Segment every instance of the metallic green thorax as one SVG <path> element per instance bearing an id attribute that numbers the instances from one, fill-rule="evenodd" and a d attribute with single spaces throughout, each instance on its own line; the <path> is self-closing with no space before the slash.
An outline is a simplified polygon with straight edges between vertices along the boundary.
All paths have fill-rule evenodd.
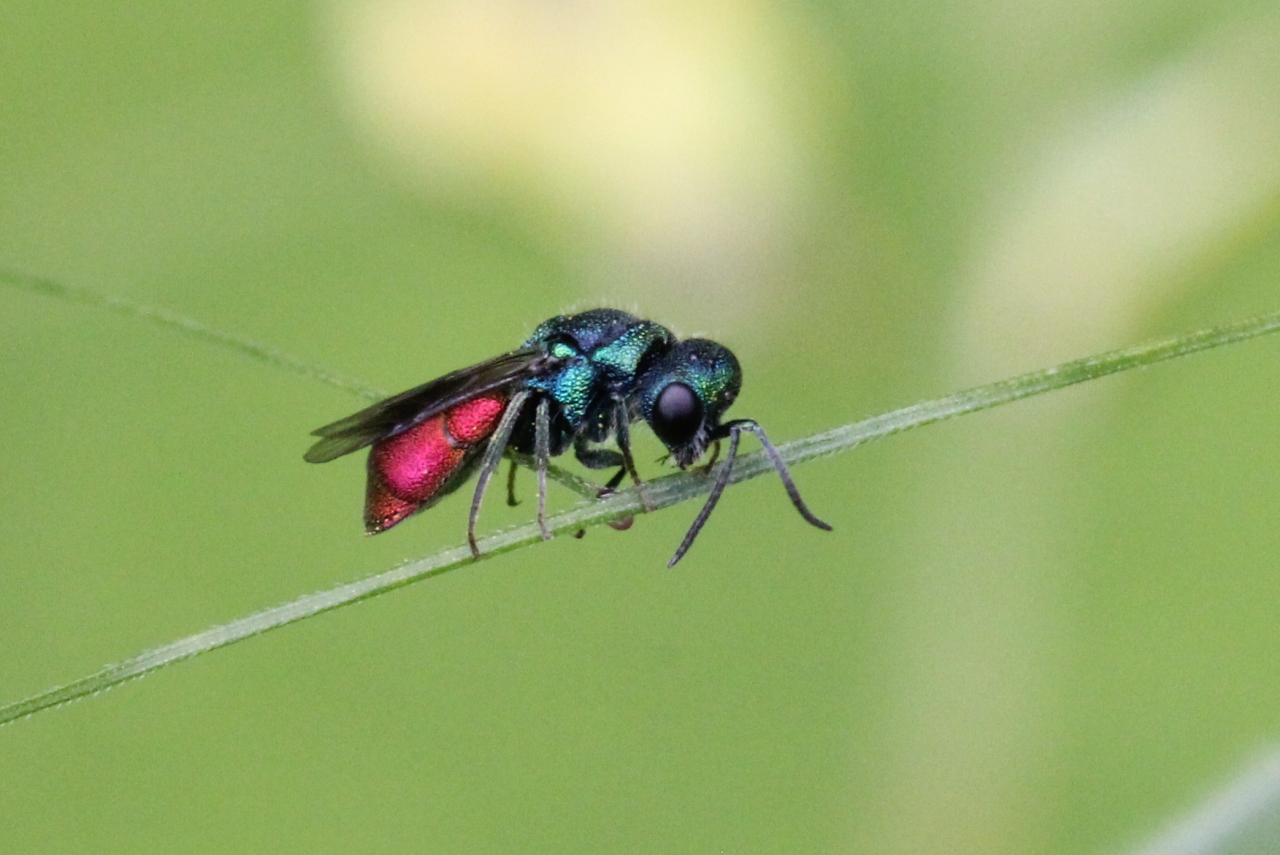
<path id="1" fill-rule="evenodd" d="M 655 411 L 660 394 L 672 384 L 686 387 L 697 398 L 696 414 L 701 427 L 676 441 L 663 440 L 679 465 L 687 466 L 700 457 L 720 423 L 720 416 L 734 400 L 741 385 L 741 372 L 736 359 L 725 347 L 701 338 L 680 342 L 667 328 L 614 309 L 597 309 L 574 315 L 554 317 L 539 326 L 524 346 L 541 348 L 559 361 L 554 368 L 528 380 L 528 389 L 549 400 L 551 407 L 550 443 L 552 455 L 563 451 L 572 441 L 604 442 L 619 429 L 619 420 L 627 422 L 643 419 L 653 426 L 664 414 Z M 528 454 L 533 442 L 532 419 L 526 417 L 513 436 L 512 445 Z"/>
<path id="2" fill-rule="evenodd" d="M 558 316 L 539 325 L 526 345 L 544 345 L 551 354 L 564 360 L 559 369 L 529 381 L 529 388 L 545 393 L 558 407 L 559 414 L 570 429 L 576 432 L 593 425 L 605 407 L 628 397 L 644 361 L 664 352 L 673 337 L 666 328 L 617 310 L 598 309 L 571 316 Z"/>

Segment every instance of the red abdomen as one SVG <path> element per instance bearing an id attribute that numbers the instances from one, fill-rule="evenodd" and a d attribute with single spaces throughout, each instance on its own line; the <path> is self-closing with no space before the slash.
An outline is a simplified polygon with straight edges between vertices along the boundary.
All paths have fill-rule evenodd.
<path id="1" fill-rule="evenodd" d="M 369 454 L 365 517 L 366 533 L 376 534 L 388 529 L 414 513 L 426 508 L 461 484 L 485 440 L 492 434 L 506 407 L 507 399 L 505 395 L 491 393 L 459 404 L 403 432 L 379 441 L 372 446 Z"/>

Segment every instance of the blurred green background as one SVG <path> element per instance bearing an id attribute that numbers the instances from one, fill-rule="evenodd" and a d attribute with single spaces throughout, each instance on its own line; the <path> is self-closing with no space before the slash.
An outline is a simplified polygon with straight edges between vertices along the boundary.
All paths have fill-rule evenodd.
<path id="1" fill-rule="evenodd" d="M 169 308 L 396 391 L 510 348 L 548 315 L 606 303 L 724 341 L 743 362 L 747 383 L 737 406 L 782 442 L 947 391 L 1147 338 L 1280 308 L 1280 11 L 1269 3 L 1126 0 L 808 3 L 279 2 L 273 0 L 3 3 L 0 54 L 0 264 Z M 17 852 L 1065 853 L 1123 851 L 1199 801 L 1280 733 L 1280 443 L 1280 342 L 1262 340 L 907 434 L 794 472 L 810 505 L 836 527 L 829 536 L 803 525 L 773 478 L 732 489 L 678 571 L 661 569 L 696 510 L 692 505 L 516 553 L 238 645 L 0 731 L 0 849 Z M 0 484 L 0 701 L 13 701 L 186 633 L 461 542 L 467 502 L 457 497 L 381 537 L 361 537 L 362 463 L 303 464 L 308 431 L 361 406 L 353 397 L 135 321 L 0 288 Z M 489 502 L 486 527 L 526 522 L 533 511 Z M 661 473 L 651 436 L 640 447 L 643 472 Z"/>

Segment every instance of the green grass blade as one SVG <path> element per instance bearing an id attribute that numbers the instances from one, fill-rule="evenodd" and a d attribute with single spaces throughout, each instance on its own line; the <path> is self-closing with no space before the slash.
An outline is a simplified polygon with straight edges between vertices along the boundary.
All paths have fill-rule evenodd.
<path id="1" fill-rule="evenodd" d="M 368 401 L 377 401 L 388 397 L 388 393 L 359 381 L 289 355 L 254 341 L 218 330 L 196 320 L 162 308 L 154 307 L 121 297 L 103 294 L 85 287 L 67 284 L 48 278 L 0 267 L 0 284 L 16 290 L 105 310 L 117 315 L 148 322 L 174 331 L 199 341 L 233 351 L 251 359 L 354 394 Z"/>
<path id="2" fill-rule="evenodd" d="M 104 310 L 120 316 L 143 321 L 177 332 L 201 342 L 221 348 L 310 380 L 352 393 L 366 401 L 375 402 L 387 398 L 391 393 L 318 365 L 242 337 L 213 328 L 197 320 L 166 309 L 151 306 L 122 297 L 104 294 L 88 288 L 62 283 L 49 278 L 24 273 L 0 267 L 0 284 L 20 291 Z M 594 498 L 600 490 L 599 486 L 553 464 L 548 469 L 548 477 L 586 498 Z M 511 453 L 511 458 L 527 468 L 533 469 L 532 457 Z"/>
<path id="3" fill-rule="evenodd" d="M 1248 320 L 1157 341 L 1066 363 L 890 412 L 777 447 L 782 457 L 790 465 L 848 450 L 869 441 L 956 416 L 994 407 L 1082 382 L 1264 335 L 1280 329 L 1279 312 Z M 82 697 L 97 693 L 176 662 L 475 562 L 467 548 L 458 546 L 358 581 L 312 594 L 153 649 L 131 659 L 110 666 L 77 681 L 0 709 L 0 725 Z M 551 517 L 547 523 L 553 533 L 569 532 L 639 514 L 643 509 L 634 489 L 624 490 Z M 701 496 L 709 490 L 714 476 L 690 470 L 659 478 L 647 484 L 650 501 L 659 509 Z M 541 542 L 538 526 L 530 524 L 484 538 L 479 543 L 485 558 Z M 760 451 L 738 459 L 730 483 L 742 482 L 772 471 L 772 464 Z"/>
<path id="4" fill-rule="evenodd" d="M 1280 749 L 1273 747 L 1255 759 L 1230 782 L 1192 810 L 1168 825 L 1158 836 L 1139 848 L 1132 850 L 1131 855 L 1258 855 L 1280 851 Z"/>
<path id="5" fill-rule="evenodd" d="M 1280 311 L 1249 319 L 1141 344 L 1128 348 L 1068 362 L 897 410 L 789 444 L 788 463 L 805 461 L 847 450 L 862 443 L 953 417 L 975 412 L 1109 375 L 1147 366 L 1271 333 L 1280 329 Z"/>

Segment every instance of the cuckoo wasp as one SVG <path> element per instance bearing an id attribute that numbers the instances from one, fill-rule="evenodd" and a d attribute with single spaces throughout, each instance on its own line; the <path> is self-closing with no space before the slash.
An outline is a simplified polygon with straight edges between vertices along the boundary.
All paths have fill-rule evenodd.
<path id="1" fill-rule="evenodd" d="M 598 309 L 544 321 L 520 348 L 421 385 L 314 431 L 321 439 L 306 452 L 305 460 L 320 464 L 370 446 L 364 521 L 368 534 L 381 533 L 460 487 L 478 467 L 468 526 L 468 540 L 474 556 L 479 557 L 475 531 L 482 500 L 491 479 L 508 449 L 533 457 L 538 483 L 537 520 L 544 538 L 551 538 L 545 520 L 548 459 L 572 449 L 579 462 L 593 470 L 618 468 L 605 487 L 611 491 L 629 474 L 644 496 L 631 451 L 629 428 L 633 421 L 646 421 L 680 469 L 691 467 L 712 446 L 728 438 L 729 450 L 707 499 L 668 565 L 673 566 L 690 547 L 727 486 L 743 431 L 754 433 L 775 467 L 795 508 L 810 525 L 831 530 L 805 506 L 782 458 L 755 420 L 720 421 L 741 387 L 741 368 L 727 348 L 706 339 L 678 340 L 667 328 L 617 310 Z M 598 447 L 612 439 L 616 449 Z"/>

